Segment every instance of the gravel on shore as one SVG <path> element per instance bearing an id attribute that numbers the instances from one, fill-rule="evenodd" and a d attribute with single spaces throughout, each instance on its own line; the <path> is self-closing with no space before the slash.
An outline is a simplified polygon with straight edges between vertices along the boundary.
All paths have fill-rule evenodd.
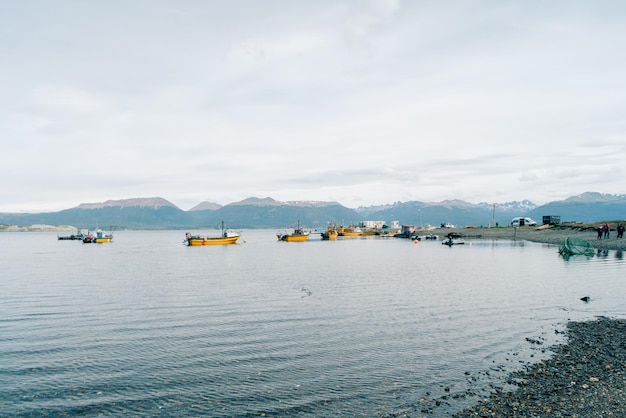
<path id="1" fill-rule="evenodd" d="M 596 320 L 581 322 L 569 322 L 567 328 L 567 343 L 552 348 L 555 354 L 550 359 L 528 366 L 525 370 L 513 374 L 512 378 L 517 381 L 518 390 L 507 392 L 498 389 L 486 400 L 453 415 L 454 418 L 487 417 L 626 417 L 626 320 L 612 319 L 601 317 Z"/>

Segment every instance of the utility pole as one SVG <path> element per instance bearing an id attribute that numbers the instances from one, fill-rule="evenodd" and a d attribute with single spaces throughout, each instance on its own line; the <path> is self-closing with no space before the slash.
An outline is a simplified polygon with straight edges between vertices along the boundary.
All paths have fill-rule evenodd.
<path id="1" fill-rule="evenodd" d="M 493 203 L 493 218 L 492 223 L 495 228 L 496 224 L 495 219 L 496 219 L 495 215 L 496 207 L 496 203 Z"/>
<path id="2" fill-rule="evenodd" d="M 420 220 L 420 229 L 423 229 L 422 216 L 422 212 L 421 207 L 419 210 L 418 208 Z"/>

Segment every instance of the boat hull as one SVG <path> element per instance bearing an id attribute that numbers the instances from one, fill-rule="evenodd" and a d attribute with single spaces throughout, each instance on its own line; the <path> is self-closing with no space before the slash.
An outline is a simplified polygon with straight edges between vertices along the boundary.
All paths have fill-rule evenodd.
<path id="1" fill-rule="evenodd" d="M 113 238 L 112 236 L 95 237 L 95 236 L 88 235 L 83 238 L 83 243 L 105 243 L 112 242 Z"/>
<path id="2" fill-rule="evenodd" d="M 382 234 L 378 231 L 367 231 L 367 230 L 362 232 L 362 236 L 377 236 Z"/>
<path id="3" fill-rule="evenodd" d="M 299 235 L 294 235 L 284 234 L 286 235 L 281 235 L 279 236 L 279 240 L 287 242 L 303 242 L 307 240 L 309 236 L 308 234 L 303 235 L 297 234 Z"/>
<path id="4" fill-rule="evenodd" d="M 328 231 L 320 233 L 323 240 L 336 240 L 338 235 L 337 231 Z"/>
<path id="5" fill-rule="evenodd" d="M 235 244 L 239 238 L 239 236 L 235 236 L 231 237 L 194 237 L 187 239 L 188 246 L 197 246 L 218 245 L 224 245 Z"/>
<path id="6" fill-rule="evenodd" d="M 279 241 L 292 242 L 302 242 L 307 240 L 310 234 L 304 230 L 300 228 L 300 223 L 298 220 L 298 225 L 296 229 L 290 234 L 282 232 L 278 233 L 277 237 Z"/>
<path id="7" fill-rule="evenodd" d="M 343 237 L 358 237 L 363 236 L 363 230 L 354 227 L 350 227 L 346 228 L 342 227 L 338 229 L 338 236 Z"/>
<path id="8" fill-rule="evenodd" d="M 58 236 L 58 240 L 83 240 L 85 237 L 85 235 L 80 234 L 78 235 L 62 236 Z"/>

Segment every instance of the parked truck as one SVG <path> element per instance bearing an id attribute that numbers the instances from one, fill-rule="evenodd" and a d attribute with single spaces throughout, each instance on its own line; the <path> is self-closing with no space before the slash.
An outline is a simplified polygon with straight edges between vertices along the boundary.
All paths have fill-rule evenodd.
<path id="1" fill-rule="evenodd" d="M 548 215 L 545 216 L 544 215 L 542 221 L 543 225 L 556 225 L 560 224 L 560 216 Z"/>

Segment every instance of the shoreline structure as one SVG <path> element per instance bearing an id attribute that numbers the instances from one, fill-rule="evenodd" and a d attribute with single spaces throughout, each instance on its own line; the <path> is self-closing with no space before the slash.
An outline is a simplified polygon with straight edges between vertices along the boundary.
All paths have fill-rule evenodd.
<path id="1" fill-rule="evenodd" d="M 560 226 L 543 229 L 538 229 L 534 227 L 466 227 L 423 229 L 417 228 L 415 232 L 433 234 L 443 237 L 450 233 L 456 233 L 466 239 L 525 240 L 535 242 L 558 245 L 562 244 L 568 237 L 575 237 L 589 241 L 596 250 L 626 250 L 626 239 L 617 239 L 617 232 L 612 230 L 610 239 L 598 239 L 596 231 L 592 227 L 588 226 Z M 79 229 L 70 225 L 31 225 L 27 226 L 5 225 L 0 224 L 0 232 L 65 232 Z"/>
<path id="2" fill-rule="evenodd" d="M 440 236 L 444 236 L 450 232 L 459 234 L 465 239 L 491 239 L 524 240 L 542 243 L 558 245 L 562 244 L 567 238 L 578 238 L 586 240 L 590 242 L 596 250 L 626 250 L 626 239 L 617 239 L 617 233 L 611 230 L 611 236 L 607 239 L 597 239 L 597 232 L 590 228 L 581 228 L 555 227 L 539 230 L 534 227 L 521 227 L 517 228 L 511 227 L 475 228 L 458 228 L 438 228 L 430 232 L 434 233 Z"/>

